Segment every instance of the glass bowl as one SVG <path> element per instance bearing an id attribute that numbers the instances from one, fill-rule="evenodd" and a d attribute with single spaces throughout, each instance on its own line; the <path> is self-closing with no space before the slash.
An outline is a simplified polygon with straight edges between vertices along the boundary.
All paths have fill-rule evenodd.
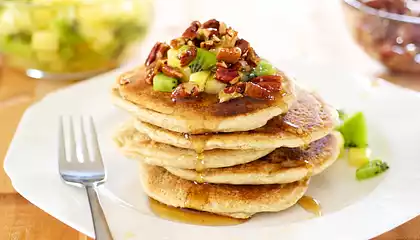
<path id="1" fill-rule="evenodd" d="M 392 13 L 372 8 L 357 0 L 343 0 L 343 5 L 347 23 L 356 42 L 365 50 L 367 54 L 379 61 L 386 67 L 393 72 L 413 73 L 420 74 L 420 17 Z"/>
<path id="2" fill-rule="evenodd" d="M 152 2 L 148 0 L 20 0 L 14 1 L 0 0 L 0 53 L 5 59 L 7 65 L 23 71 L 29 76 L 35 78 L 68 79 L 82 79 L 116 67 L 126 60 L 128 51 L 133 44 L 138 43 L 144 38 L 149 28 L 152 17 Z"/>

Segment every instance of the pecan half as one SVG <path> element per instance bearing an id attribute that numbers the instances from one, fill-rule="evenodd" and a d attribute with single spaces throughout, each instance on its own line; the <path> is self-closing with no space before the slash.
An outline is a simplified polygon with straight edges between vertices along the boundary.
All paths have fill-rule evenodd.
<path id="1" fill-rule="evenodd" d="M 179 55 L 179 56 L 181 67 L 185 67 L 186 66 L 195 59 L 195 58 L 197 54 L 197 50 L 195 46 L 191 46 L 189 47 Z"/>
<path id="2" fill-rule="evenodd" d="M 236 46 L 235 45 L 237 40 L 237 36 L 238 32 L 237 32 L 231 28 L 228 28 L 226 31 L 226 35 L 223 36 L 221 40 L 222 40 L 222 44 L 221 47 L 225 47 L 227 48 Z"/>
<path id="3" fill-rule="evenodd" d="M 203 23 L 202 27 L 205 28 L 210 28 L 219 29 L 219 21 L 218 21 L 215 19 L 211 19 L 209 20 L 204 23 Z"/>
<path id="4" fill-rule="evenodd" d="M 146 75 L 145 79 L 146 83 L 151 84 L 153 83 L 153 79 L 156 74 L 161 70 L 163 64 L 162 61 L 155 61 L 147 67 L 146 71 Z"/>
<path id="5" fill-rule="evenodd" d="M 281 90 L 281 82 L 262 82 L 258 83 L 258 85 L 270 91 L 271 92 L 277 92 Z"/>
<path id="6" fill-rule="evenodd" d="M 212 48 L 215 44 L 213 40 L 208 40 L 200 43 L 200 48 L 206 49 L 208 50 Z"/>
<path id="7" fill-rule="evenodd" d="M 148 66 L 156 60 L 164 58 L 166 56 L 167 52 L 170 48 L 170 46 L 165 43 L 157 42 L 152 49 L 149 54 L 146 60 L 145 65 Z"/>
<path id="8" fill-rule="evenodd" d="M 193 21 L 190 25 L 184 32 L 182 36 L 183 37 L 190 39 L 194 39 L 197 35 L 197 32 L 200 26 L 201 26 L 200 22 L 196 21 Z"/>
<path id="9" fill-rule="evenodd" d="M 248 50 L 250 46 L 249 42 L 243 39 L 239 39 L 236 43 L 236 47 L 240 48 L 243 55 L 244 54 L 248 51 Z"/>
<path id="10" fill-rule="evenodd" d="M 211 39 L 212 36 L 217 35 L 218 32 L 216 30 L 206 29 L 199 29 L 197 33 L 197 38 L 198 38 L 202 40 L 207 40 Z"/>
<path id="11" fill-rule="evenodd" d="M 219 26 L 218 30 L 220 35 L 225 35 L 227 30 L 227 27 L 225 23 L 224 22 L 220 22 L 219 25 Z"/>
<path id="12" fill-rule="evenodd" d="M 163 64 L 162 67 L 162 72 L 167 76 L 172 77 L 177 79 L 181 79 L 183 78 L 183 74 L 182 73 L 179 69 L 169 66 L 165 64 Z"/>
<path id="13" fill-rule="evenodd" d="M 237 70 L 224 68 L 222 67 L 218 67 L 216 70 L 215 78 L 220 81 L 224 83 L 228 83 L 234 79 L 239 76 L 239 74 Z"/>
<path id="14" fill-rule="evenodd" d="M 247 62 L 250 66 L 255 67 L 257 66 L 260 60 L 260 59 L 252 47 L 249 47 L 247 54 L 245 59 L 246 59 Z"/>
<path id="15" fill-rule="evenodd" d="M 238 47 L 234 47 L 232 48 L 221 48 L 216 57 L 218 61 L 224 61 L 227 63 L 235 63 L 240 60 L 241 54 L 241 49 Z"/>
<path id="16" fill-rule="evenodd" d="M 244 82 L 240 82 L 236 84 L 225 88 L 223 90 L 225 93 L 230 94 L 234 92 L 241 93 L 241 94 L 244 93 L 246 85 Z"/>
<path id="17" fill-rule="evenodd" d="M 246 96 L 257 99 L 266 100 L 274 100 L 274 97 L 270 91 L 254 83 L 250 82 L 246 82 L 245 90 L 244 92 L 244 96 Z"/>
<path id="18" fill-rule="evenodd" d="M 170 44 L 173 48 L 178 49 L 184 45 L 186 44 L 186 43 L 185 39 L 181 37 L 182 38 L 178 38 L 171 40 Z"/>
<path id="19" fill-rule="evenodd" d="M 187 82 L 179 85 L 174 89 L 171 95 L 172 101 L 176 101 L 181 99 L 191 97 L 195 97 L 199 95 L 199 86 L 196 84 L 191 82 Z"/>
<path id="20" fill-rule="evenodd" d="M 162 43 L 158 42 L 157 42 L 153 47 L 150 52 L 145 62 L 145 65 L 148 66 L 156 60 L 157 53 L 159 49 L 159 48 Z"/>
<path id="21" fill-rule="evenodd" d="M 282 82 L 280 81 L 284 78 L 282 76 L 276 75 L 269 75 L 265 76 L 259 76 L 252 79 L 251 78 L 251 82 L 255 83 L 266 82 Z"/>

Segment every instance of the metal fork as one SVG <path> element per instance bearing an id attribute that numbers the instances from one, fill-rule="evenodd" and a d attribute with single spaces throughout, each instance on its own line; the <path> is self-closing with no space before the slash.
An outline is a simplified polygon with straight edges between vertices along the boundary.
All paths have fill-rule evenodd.
<path id="1" fill-rule="evenodd" d="M 88 121 L 89 125 L 88 132 L 91 134 L 86 134 L 84 124 L 83 117 L 80 118 L 80 141 L 76 145 L 74 125 L 72 117 L 68 117 L 68 133 L 65 134 L 64 127 L 63 117 L 60 117 L 59 126 L 59 148 L 58 152 L 59 164 L 59 172 L 65 183 L 85 188 L 88 196 L 96 239 L 101 240 L 111 240 L 113 239 L 102 208 L 98 196 L 96 188 L 100 184 L 104 183 L 106 178 L 105 171 L 100 151 L 95 128 L 92 117 L 89 117 Z M 70 157 L 66 158 L 66 151 Z M 90 150 L 87 143 L 90 142 Z M 66 150 L 66 139 L 68 144 Z M 66 134 L 67 138 L 65 139 Z"/>

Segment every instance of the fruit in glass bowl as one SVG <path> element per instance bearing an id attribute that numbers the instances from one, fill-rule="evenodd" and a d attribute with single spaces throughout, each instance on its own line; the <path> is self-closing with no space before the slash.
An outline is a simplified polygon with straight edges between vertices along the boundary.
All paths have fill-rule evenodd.
<path id="1" fill-rule="evenodd" d="M 343 0 L 344 11 L 348 25 L 354 38 L 361 47 L 372 57 L 379 61 L 390 70 L 395 72 L 412 73 L 420 74 L 420 3 L 412 0 Z"/>
<path id="2" fill-rule="evenodd" d="M 0 0 L 0 52 L 5 58 L 8 65 L 25 71 L 34 77 L 70 78 L 75 77 L 87 77 L 93 73 L 103 71 L 117 66 L 122 63 L 127 52 L 130 47 L 144 38 L 149 27 L 152 16 L 152 5 L 150 0 L 12 0 L 14 1 Z"/>

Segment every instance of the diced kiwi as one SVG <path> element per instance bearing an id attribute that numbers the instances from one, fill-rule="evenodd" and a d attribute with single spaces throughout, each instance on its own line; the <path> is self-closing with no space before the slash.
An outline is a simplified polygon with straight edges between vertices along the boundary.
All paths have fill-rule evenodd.
<path id="1" fill-rule="evenodd" d="M 211 94 L 217 94 L 227 86 L 227 84 L 225 84 L 215 79 L 214 76 L 211 76 L 207 79 L 205 87 L 204 92 Z"/>
<path id="2" fill-rule="evenodd" d="M 367 128 L 365 118 L 363 112 L 359 112 L 346 119 L 342 125 L 339 129 L 343 136 L 345 141 L 345 146 L 347 147 L 366 148 L 368 144 L 367 141 Z"/>
<path id="3" fill-rule="evenodd" d="M 180 68 L 181 66 L 180 61 L 178 57 L 178 50 L 174 49 L 169 49 L 167 53 L 168 59 L 168 65 L 172 67 L 175 67 Z"/>
<path id="4" fill-rule="evenodd" d="M 272 66 L 269 62 L 265 60 L 261 60 L 258 64 L 254 71 L 254 73 L 258 76 L 274 75 L 277 72 L 276 68 Z"/>
<path id="5" fill-rule="evenodd" d="M 189 64 L 192 74 L 193 73 L 205 70 L 209 70 L 216 65 L 217 60 L 215 54 L 211 52 L 204 49 L 198 48 L 197 49 L 197 55 L 195 59 Z"/>
<path id="6" fill-rule="evenodd" d="M 356 171 L 356 177 L 358 180 L 362 180 L 366 179 L 371 178 L 380 174 L 384 172 L 389 169 L 389 165 L 387 163 L 377 159 L 369 162 L 365 164 L 358 169 Z"/>
<path id="7" fill-rule="evenodd" d="M 170 92 L 175 88 L 176 88 L 178 84 L 178 80 L 174 78 L 169 77 L 163 74 L 164 73 L 158 73 L 153 79 L 153 90 L 155 91 L 166 92 Z"/>
<path id="8" fill-rule="evenodd" d="M 189 80 L 191 82 L 192 82 L 196 83 L 198 86 L 200 91 L 204 91 L 204 89 L 206 85 L 207 79 L 209 78 L 210 72 L 208 71 L 199 71 L 201 72 L 196 72 L 191 74 Z"/>
<path id="9" fill-rule="evenodd" d="M 370 150 L 366 148 L 350 148 L 348 151 L 348 161 L 350 165 L 356 167 L 360 167 L 364 165 L 369 162 L 369 160 Z"/>

